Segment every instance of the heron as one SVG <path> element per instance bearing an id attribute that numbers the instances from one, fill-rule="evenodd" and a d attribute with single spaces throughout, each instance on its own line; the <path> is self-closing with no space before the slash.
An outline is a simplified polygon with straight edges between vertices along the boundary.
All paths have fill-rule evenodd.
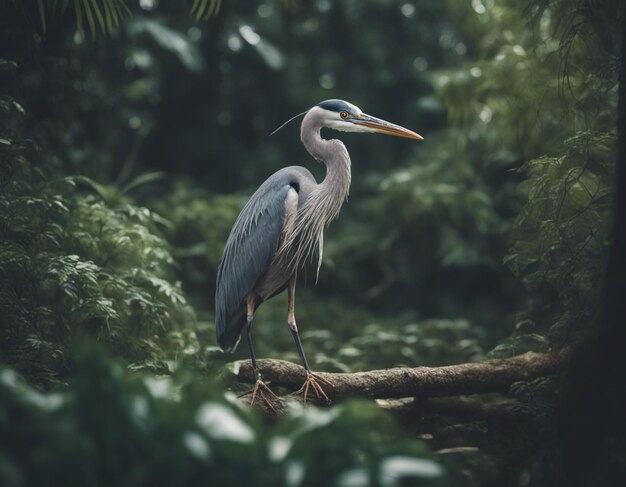
<path id="1" fill-rule="evenodd" d="M 297 274 L 307 260 L 317 255 L 317 270 L 318 276 L 322 260 L 325 228 L 338 214 L 348 194 L 351 181 L 351 160 L 345 145 L 340 140 L 321 138 L 321 128 L 327 128 L 347 132 L 379 133 L 423 141 L 422 136 L 410 130 L 364 113 L 355 105 L 342 100 L 330 99 L 321 102 L 302 113 L 301 141 L 311 156 L 326 166 L 326 177 L 319 184 L 308 169 L 298 166 L 285 167 L 271 175 L 251 197 L 238 216 L 227 240 L 217 275 L 215 304 L 217 342 L 225 352 L 234 352 L 245 329 L 249 352 L 256 379 L 254 387 L 245 394 L 252 394 L 252 405 L 257 396 L 270 405 L 276 397 L 262 377 L 262 371 L 258 368 L 252 340 L 252 326 L 255 313 L 260 304 L 287 289 L 288 295 L 287 322 L 306 373 L 306 379 L 299 391 L 305 404 L 310 389 L 319 398 L 329 399 L 322 386 L 331 385 L 312 372 L 307 361 L 298 330 L 295 314 L 295 297 Z"/>

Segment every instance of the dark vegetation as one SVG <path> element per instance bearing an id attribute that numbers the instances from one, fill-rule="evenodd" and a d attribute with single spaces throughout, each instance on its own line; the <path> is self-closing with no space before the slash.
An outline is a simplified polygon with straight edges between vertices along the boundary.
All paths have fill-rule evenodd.
<path id="1" fill-rule="evenodd" d="M 624 173 L 626 166 L 626 21 L 623 2 L 582 0 L 364 1 L 253 1 L 125 2 L 118 0 L 0 2 L 0 485 L 195 485 L 341 486 L 460 485 L 493 486 L 619 485 L 626 467 L 623 424 L 624 355 Z M 312 368 L 324 372 L 353 372 L 390 367 L 439 366 L 562 349 L 575 350 L 570 373 L 517 382 L 500 394 L 419 404 L 378 407 L 363 400 L 342 402 L 330 408 L 292 408 L 271 424 L 236 400 L 231 361 L 246 358 L 245 346 L 227 357 L 215 346 L 213 316 L 214 276 L 230 227 L 247 198 L 270 173 L 288 164 L 306 165 L 321 179 L 324 173 L 300 145 L 296 123 L 268 138 L 280 123 L 323 99 L 338 97 L 352 101 L 367 111 L 421 132 L 424 144 L 379 137 L 340 134 L 352 155 L 354 176 L 349 201 L 326 235 L 325 260 L 316 287 L 314 270 L 307 272 L 298 299 L 298 322 Z M 254 323 L 257 355 L 298 361 L 286 324 L 286 299 L 282 295 L 262 306 Z"/>

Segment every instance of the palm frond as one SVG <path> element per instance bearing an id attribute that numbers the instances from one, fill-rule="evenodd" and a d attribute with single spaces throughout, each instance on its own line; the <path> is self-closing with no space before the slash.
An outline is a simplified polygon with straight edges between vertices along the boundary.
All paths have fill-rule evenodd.
<path id="1" fill-rule="evenodd" d="M 46 31 L 46 13 L 44 4 L 44 0 L 38 0 L 38 5 L 39 13 L 42 29 L 42 30 L 45 34 Z"/>
<path id="2" fill-rule="evenodd" d="M 99 33 L 107 33 L 111 34 L 115 28 L 119 27 L 121 19 L 132 16 L 132 12 L 124 0 L 37 0 L 37 4 L 39 19 L 43 33 L 46 33 L 48 20 L 59 12 L 61 16 L 65 14 L 71 2 L 76 23 L 76 29 L 84 36 L 86 25 L 93 39 Z"/>
<path id="3" fill-rule="evenodd" d="M 86 14 L 88 25 L 89 25 L 92 36 L 92 38 L 95 38 L 96 30 L 95 22 L 93 13 L 92 13 L 89 0 L 84 0 L 83 5 Z"/>
<path id="4" fill-rule="evenodd" d="M 192 5 L 191 14 L 195 17 L 196 21 L 203 20 L 207 20 L 212 17 L 217 15 L 219 11 L 221 6 L 222 0 L 194 0 Z"/>
<path id="5" fill-rule="evenodd" d="M 77 28 L 79 32 L 83 37 L 84 35 L 82 15 L 81 5 L 80 1 L 76 0 L 74 0 L 74 6 L 76 18 L 76 22 Z"/>
<path id="6" fill-rule="evenodd" d="M 91 0 L 91 4 L 99 25 L 102 32 L 106 32 L 106 28 L 104 18 L 103 11 L 106 7 L 106 3 L 107 2 L 103 3 L 103 7 L 102 9 L 98 8 L 97 0 Z"/>
<path id="7" fill-rule="evenodd" d="M 114 30 L 120 26 L 121 21 L 126 17 L 132 17 L 132 11 L 124 0 L 37 0 L 37 9 L 42 32 L 45 34 L 48 28 L 49 20 L 56 15 L 64 16 L 72 4 L 77 30 L 82 36 L 88 30 L 93 39 L 99 34 L 112 34 Z M 207 20 L 218 15 L 222 4 L 222 0 L 193 0 L 190 15 L 194 17 L 196 21 Z M 285 2 L 291 1 L 297 4 L 297 0 L 284 0 Z"/>

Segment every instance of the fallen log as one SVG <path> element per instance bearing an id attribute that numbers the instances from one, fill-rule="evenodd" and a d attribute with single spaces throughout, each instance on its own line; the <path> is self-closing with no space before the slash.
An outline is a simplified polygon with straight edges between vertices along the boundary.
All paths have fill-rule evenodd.
<path id="1" fill-rule="evenodd" d="M 536 414 L 535 410 L 525 406 L 515 400 L 502 398 L 492 399 L 486 399 L 482 396 L 458 397 L 450 397 L 415 399 L 406 398 L 402 399 L 377 399 L 376 404 L 382 409 L 400 418 L 409 418 L 413 420 L 416 416 L 431 415 L 436 414 L 470 421 L 479 420 L 503 420 L 508 421 L 525 420 Z"/>
<path id="2" fill-rule="evenodd" d="M 357 397 L 377 399 L 386 399 L 412 397 L 420 398 L 453 396 L 505 391 L 512 383 L 520 381 L 529 381 L 536 378 L 555 374 L 563 369 L 569 356 L 569 350 L 562 350 L 543 353 L 529 352 L 509 358 L 494 359 L 478 362 L 436 367 L 396 368 L 353 373 L 330 373 L 320 372 L 316 374 L 329 383 L 324 389 L 330 399 Z M 265 381 L 274 386 L 284 387 L 290 390 L 297 390 L 305 380 L 306 374 L 301 366 L 287 361 L 272 359 L 263 359 L 257 361 Z M 238 362 L 235 371 L 238 381 L 253 383 L 256 377 L 249 361 Z"/>

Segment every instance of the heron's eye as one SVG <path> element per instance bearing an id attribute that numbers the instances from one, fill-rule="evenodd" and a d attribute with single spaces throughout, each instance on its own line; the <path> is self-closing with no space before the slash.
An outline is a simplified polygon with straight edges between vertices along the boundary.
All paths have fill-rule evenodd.
<path id="1" fill-rule="evenodd" d="M 343 120 L 344 119 L 348 118 L 348 113 L 344 111 L 340 112 L 340 116 Z"/>

